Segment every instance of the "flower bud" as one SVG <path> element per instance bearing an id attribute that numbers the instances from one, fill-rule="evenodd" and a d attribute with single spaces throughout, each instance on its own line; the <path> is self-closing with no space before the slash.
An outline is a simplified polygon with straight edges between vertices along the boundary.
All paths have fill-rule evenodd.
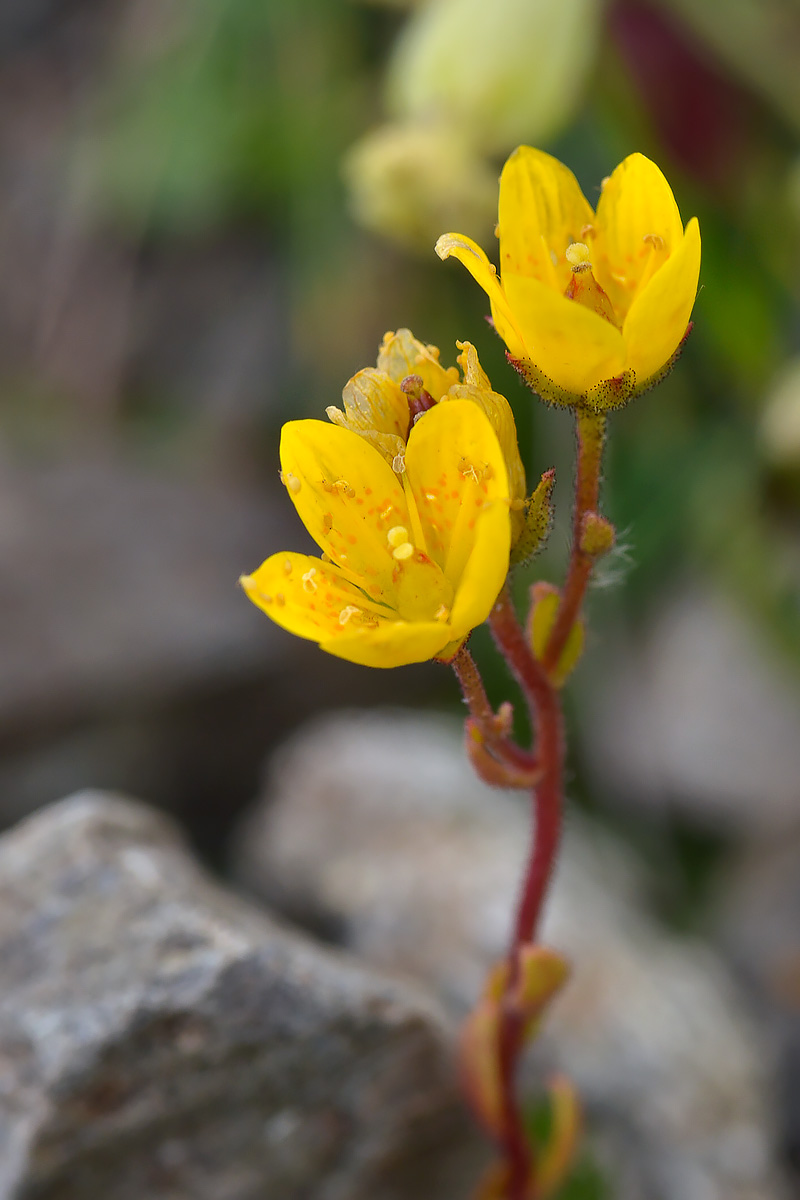
<path id="1" fill-rule="evenodd" d="M 593 558 L 599 558 L 610 552 L 615 542 L 616 531 L 610 521 L 595 512 L 586 512 L 582 520 L 581 525 L 579 548 L 581 552 Z"/>

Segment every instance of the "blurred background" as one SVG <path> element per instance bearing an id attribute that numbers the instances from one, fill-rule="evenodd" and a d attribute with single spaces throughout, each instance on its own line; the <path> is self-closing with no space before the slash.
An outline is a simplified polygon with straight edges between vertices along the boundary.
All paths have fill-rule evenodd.
<path id="1" fill-rule="evenodd" d="M 665 927 L 710 938 L 740 971 L 769 1030 L 779 1030 L 780 1151 L 800 1165 L 800 124 L 799 0 L 397 0 L 3 0 L 0 21 L 0 817 L 4 824 L 83 785 L 124 789 L 172 810 L 215 868 L 240 811 L 256 796 L 266 755 L 304 718 L 342 705 L 423 704 L 460 712 L 454 680 L 434 665 L 375 673 L 339 662 L 273 627 L 238 592 L 236 578 L 276 550 L 305 543 L 277 476 L 277 431 L 288 418 L 322 414 L 354 371 L 373 363 L 383 331 L 406 325 L 453 363 L 456 337 L 474 340 L 493 385 L 513 402 L 530 481 L 556 466 L 558 521 L 546 552 L 516 580 L 521 599 L 533 578 L 560 579 L 567 550 L 573 439 L 568 415 L 540 406 L 518 381 L 485 319 L 485 297 L 458 266 L 438 262 L 431 247 L 440 232 L 458 229 L 492 250 L 499 166 L 521 140 L 547 149 L 570 165 L 594 205 L 602 178 L 633 149 L 654 157 L 670 179 L 684 219 L 700 217 L 704 257 L 693 333 L 678 367 L 664 385 L 612 419 L 604 497 L 621 543 L 591 592 L 589 650 L 568 691 L 572 800 L 625 838 L 647 871 L 649 902 Z M 498 703 L 510 689 L 480 630 L 474 647 Z"/>

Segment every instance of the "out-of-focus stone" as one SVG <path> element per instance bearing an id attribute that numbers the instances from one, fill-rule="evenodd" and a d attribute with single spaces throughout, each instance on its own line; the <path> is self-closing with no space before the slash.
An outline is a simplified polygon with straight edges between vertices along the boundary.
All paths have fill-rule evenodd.
<path id="1" fill-rule="evenodd" d="M 744 846 L 721 879 L 717 897 L 717 929 L 726 948 L 752 990 L 754 1003 L 759 1007 L 770 1035 L 771 1049 L 779 1080 L 783 1126 L 782 1141 L 795 1170 L 800 1169 L 800 834 Z"/>
<path id="2" fill-rule="evenodd" d="M 476 1169 L 466 1119 L 455 1094 L 446 1024 L 436 1006 L 417 990 L 383 977 L 278 925 L 207 880 L 184 850 L 171 824 L 142 806 L 100 793 L 84 793 L 43 811 L 0 839 L 0 1198 L 13 1200 L 264 1200 L 407 1200 L 426 1195 L 461 1200 Z"/>
<path id="3" fill-rule="evenodd" d="M 344 713 L 301 732 L 274 762 L 263 801 L 241 828 L 236 851 L 240 878 L 289 912 L 334 933 L 371 962 L 425 980 L 460 1013 L 475 1001 L 486 969 L 503 954 L 529 835 L 525 799 L 485 787 L 469 772 L 457 727 L 441 719 L 396 714 Z M 699 942 L 668 936 L 646 913 L 643 873 L 622 847 L 571 812 L 543 938 L 572 957 L 576 975 L 552 1010 L 540 1048 L 541 1059 L 566 1070 L 579 1086 L 614 1182 L 614 1200 L 773 1200 L 781 1194 L 770 1160 L 771 1121 L 760 1040 L 721 961 Z"/>
<path id="4" fill-rule="evenodd" d="M 584 728 L 594 774 L 614 800 L 656 809 L 673 808 L 703 825 L 731 831 L 774 831 L 798 824 L 800 809 L 800 688 L 766 642 L 759 642 L 754 628 L 721 595 L 690 589 L 665 604 L 657 618 L 635 644 L 621 637 L 593 656 L 593 671 L 583 680 Z"/>

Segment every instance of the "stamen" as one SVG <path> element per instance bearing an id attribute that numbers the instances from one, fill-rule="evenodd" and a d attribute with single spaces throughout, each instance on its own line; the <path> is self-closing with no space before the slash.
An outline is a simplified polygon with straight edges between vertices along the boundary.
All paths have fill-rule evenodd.
<path id="1" fill-rule="evenodd" d="M 393 551 L 393 558 L 399 561 L 404 561 L 410 558 L 414 551 L 414 546 L 409 542 L 404 542 L 396 547 Z"/>
<path id="2" fill-rule="evenodd" d="M 409 412 L 413 422 L 425 412 L 435 406 L 435 400 L 424 387 L 424 382 L 421 376 L 412 374 L 405 377 L 400 384 L 401 389 L 406 395 L 408 399 Z"/>
<path id="3" fill-rule="evenodd" d="M 312 567 L 302 576 L 302 585 L 305 592 L 312 594 L 317 591 L 318 586 L 314 578 L 316 574 L 316 568 Z"/>
<path id="4" fill-rule="evenodd" d="M 581 239 L 584 240 L 589 237 L 595 237 L 595 227 L 591 224 L 586 223 L 581 230 Z"/>
<path id="5" fill-rule="evenodd" d="M 588 246 L 582 242 L 573 242 L 567 248 L 565 254 L 568 262 L 574 271 L 580 271 L 591 269 L 591 256 Z"/>
<path id="6" fill-rule="evenodd" d="M 350 619 L 360 614 L 361 610 L 356 606 L 348 605 L 340 611 L 338 620 L 340 625 L 343 627 L 350 621 Z"/>
<path id="7" fill-rule="evenodd" d="M 650 245 L 656 250 L 660 250 L 664 248 L 664 240 L 662 235 L 650 233 L 643 235 L 643 242 Z"/>
<path id="8" fill-rule="evenodd" d="M 406 528 L 398 525 L 389 530 L 387 534 L 387 539 L 391 547 L 395 548 L 408 541 L 408 532 Z"/>

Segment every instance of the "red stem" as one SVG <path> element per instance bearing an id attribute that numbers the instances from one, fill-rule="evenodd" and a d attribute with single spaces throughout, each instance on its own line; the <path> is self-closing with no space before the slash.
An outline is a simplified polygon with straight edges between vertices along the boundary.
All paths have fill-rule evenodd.
<path id="1" fill-rule="evenodd" d="M 519 771 L 530 773 L 538 766 L 535 755 L 516 745 L 502 732 L 498 716 L 491 707 L 476 663 L 466 647 L 462 646 L 450 663 L 457 677 L 470 712 L 493 754 Z M 515 786 L 513 778 L 509 778 L 509 786 Z"/>
<path id="2" fill-rule="evenodd" d="M 601 463 L 605 432 L 606 417 L 602 414 L 579 408 L 576 412 L 576 427 L 578 450 L 571 560 L 559 607 L 542 659 L 545 671 L 550 675 L 557 665 L 571 631 L 578 619 L 594 562 L 594 558 L 581 550 L 582 525 L 586 513 L 596 511 L 598 505 Z"/>
<path id="3" fill-rule="evenodd" d="M 515 1090 L 517 1067 L 524 1042 L 522 1017 L 509 999 L 518 980 L 520 949 L 535 938 L 548 883 L 551 877 L 560 838 L 564 746 L 563 725 L 559 695 L 535 657 L 521 628 L 508 591 L 504 587 L 489 619 L 495 641 L 523 689 L 537 736 L 537 756 L 542 778 L 532 792 L 535 816 L 531 852 L 520 898 L 508 963 L 508 975 L 499 1050 L 505 1152 L 509 1175 L 509 1200 L 530 1200 L 535 1166 Z"/>
<path id="4" fill-rule="evenodd" d="M 562 818 L 565 742 L 560 697 L 551 677 L 579 615 L 594 559 L 580 548 L 585 514 L 597 510 L 606 417 L 583 408 L 575 410 L 578 447 L 572 546 L 569 568 L 556 618 L 541 661 L 537 660 L 518 619 L 506 584 L 496 602 L 488 621 L 496 643 L 524 692 L 536 737 L 536 755 L 525 755 L 539 770 L 538 782 L 532 790 L 534 817 L 530 855 L 522 887 L 509 955 L 498 1048 L 502 1111 L 502 1142 L 506 1160 L 508 1200 L 536 1200 L 535 1154 L 527 1136 L 515 1086 L 518 1064 L 524 1045 L 524 1019 L 513 999 L 519 977 L 521 948 L 535 939 L 559 844 Z M 475 720 L 488 742 L 493 733 L 492 750 L 497 750 L 499 729 L 473 660 L 464 650 L 453 663 Z M 509 751 L 512 744 L 500 734 L 506 761 L 512 763 Z"/>

